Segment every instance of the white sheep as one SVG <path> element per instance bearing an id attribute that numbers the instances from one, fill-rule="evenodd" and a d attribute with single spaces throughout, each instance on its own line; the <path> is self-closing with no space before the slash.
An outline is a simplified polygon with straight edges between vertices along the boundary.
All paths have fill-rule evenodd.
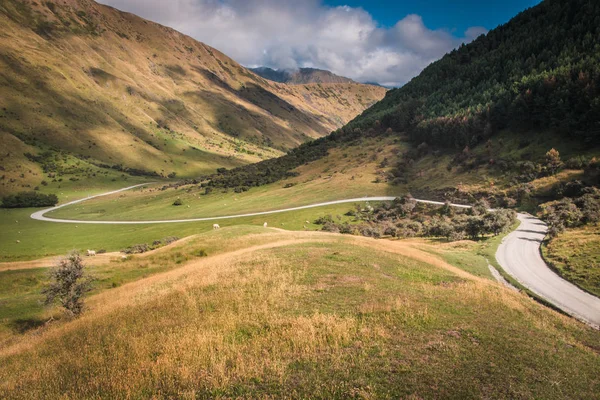
<path id="1" fill-rule="evenodd" d="M 264 222 L 263 227 L 266 228 L 267 228 L 268 225 L 267 222 Z"/>
<path id="2" fill-rule="evenodd" d="M 89 250 L 88 248 L 87 252 L 87 256 L 96 256 L 96 251 L 94 250 Z"/>
<path id="3" fill-rule="evenodd" d="M 220 229 L 220 225 L 218 224 L 213 224 L 213 229 L 214 229 L 217 230 L 215 229 Z"/>

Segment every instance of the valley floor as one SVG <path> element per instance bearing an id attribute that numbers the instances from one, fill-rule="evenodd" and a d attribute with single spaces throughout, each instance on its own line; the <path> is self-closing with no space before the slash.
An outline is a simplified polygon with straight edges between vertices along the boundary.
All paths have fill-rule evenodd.
<path id="1" fill-rule="evenodd" d="M 432 245 L 424 240 L 388 241 L 315 232 L 290 232 L 271 228 L 236 226 L 201 234 L 151 254 L 94 267 L 104 288 L 89 297 L 86 314 L 71 322 L 49 309 L 46 316 L 55 315 L 56 321 L 29 332 L 5 333 L 0 350 L 0 398 L 104 397 L 111 398 L 154 396 L 158 398 L 253 397 L 271 396 L 337 398 L 359 397 L 464 398 L 595 398 L 600 384 L 600 333 L 489 280 L 486 264 L 473 257 L 471 242 Z M 103 280 L 102 274 L 120 273 L 124 282 L 116 287 Z M 459 268 L 443 260 L 462 258 L 470 270 Z"/>

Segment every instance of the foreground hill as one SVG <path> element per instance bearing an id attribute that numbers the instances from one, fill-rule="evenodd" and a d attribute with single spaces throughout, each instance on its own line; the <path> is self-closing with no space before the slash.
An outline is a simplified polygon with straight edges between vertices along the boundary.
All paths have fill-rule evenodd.
<path id="1" fill-rule="evenodd" d="M 566 2 L 550 0 L 520 14 L 508 23 L 449 54 L 430 66 L 403 88 L 389 91 L 385 98 L 344 127 L 327 137 L 302 145 L 282 157 L 200 178 L 201 186 L 184 182 L 156 193 L 155 189 L 137 191 L 128 198 L 105 198 L 90 202 L 86 208 L 69 207 L 54 213 L 56 217 L 90 219 L 150 219 L 156 215 L 179 218 L 224 215 L 239 212 L 252 212 L 369 195 L 403 195 L 409 192 L 418 197 L 464 203 L 484 199 L 494 207 L 514 207 L 537 213 L 539 205 L 546 204 L 540 216 L 550 223 L 552 238 L 544 253 L 556 270 L 566 278 L 595 294 L 600 290 L 597 236 L 600 219 L 600 161 L 600 46 L 595 39 L 599 34 L 600 3 L 580 0 Z M 585 238 L 585 251 L 571 252 L 573 242 L 582 243 L 582 234 Z M 171 205 L 178 197 L 189 207 L 174 209 Z"/>
<path id="2" fill-rule="evenodd" d="M 599 374 L 598 333 L 492 281 L 485 263 L 474 262 L 469 272 L 448 264 L 443 258 L 471 260 L 469 243 L 439 247 L 418 241 L 391 242 L 313 232 L 287 232 L 259 227 L 240 226 L 195 236 L 166 250 L 91 268 L 101 279 L 84 315 L 74 322 L 60 317 L 58 310 L 48 310 L 43 321 L 54 314 L 55 320 L 31 332 L 11 334 L 0 343 L 0 397 L 5 398 L 126 398 L 259 398 L 263 397 L 316 398 L 565 398 L 596 398 Z M 2 278 L 16 286 L 41 279 L 43 270 L 5 271 Z M 37 319 L 15 323 L 15 330 L 35 327 Z M 29 296 L 27 291 L 15 296 Z"/>
<path id="3" fill-rule="evenodd" d="M 0 160 L 4 175 L 0 189 L 3 193 L 39 184 L 46 173 L 80 172 L 80 177 L 104 174 L 107 167 L 141 174 L 166 176 L 173 173 L 187 176 L 273 157 L 307 140 L 323 136 L 347 122 L 384 95 L 385 89 L 355 83 L 341 84 L 287 86 L 268 81 L 255 75 L 218 51 L 166 27 L 88 0 L 62 0 L 47 2 L 0 0 L 0 142 L 5 149 Z"/>
<path id="4" fill-rule="evenodd" d="M 357 83 L 350 79 L 336 75 L 329 71 L 312 68 L 300 68 L 297 70 L 286 70 L 284 69 L 276 70 L 266 67 L 259 67 L 257 68 L 251 68 L 251 71 L 262 77 L 276 82 L 296 85 L 299 84 L 324 83 Z"/>

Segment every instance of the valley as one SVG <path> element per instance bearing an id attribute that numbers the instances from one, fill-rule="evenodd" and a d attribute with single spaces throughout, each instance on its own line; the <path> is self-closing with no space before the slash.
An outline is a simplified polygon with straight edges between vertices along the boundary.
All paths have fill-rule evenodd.
<path id="1" fill-rule="evenodd" d="M 397 70 L 368 63 L 344 77 L 346 50 L 359 57 L 360 45 L 320 52 L 307 31 L 286 49 L 284 32 L 271 32 L 258 63 L 239 63 L 215 48 L 168 27 L 90 0 L 0 1 L 0 398 L 364 398 L 448 399 L 491 398 L 539 399 L 598 398 L 600 383 L 600 139 L 600 5 L 586 0 L 544 0 L 481 36 L 460 38 L 442 29 L 430 30 L 426 44 L 411 36 L 410 56 L 398 58 Z M 368 9 L 297 3 L 297 16 L 315 6 L 323 13 L 311 18 L 327 27 L 326 40 L 360 38 L 386 52 L 415 32 L 405 25 L 421 17 L 410 15 L 392 27 L 355 28 L 371 18 Z M 247 23 L 246 17 L 284 20 L 284 4 L 252 3 L 245 4 L 145 4 L 175 13 L 209 12 L 196 24 Z M 411 58 L 441 38 L 455 44 L 397 89 L 361 83 L 368 69 L 384 78 L 393 70 L 399 80 Z M 357 16 L 336 29 L 338 16 Z M 329 71 L 309 60 L 338 67 Z M 247 32 L 256 41 L 259 30 Z"/>

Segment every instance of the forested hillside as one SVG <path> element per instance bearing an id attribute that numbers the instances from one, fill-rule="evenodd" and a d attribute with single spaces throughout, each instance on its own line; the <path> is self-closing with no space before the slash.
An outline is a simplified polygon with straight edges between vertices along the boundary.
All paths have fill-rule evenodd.
<path id="1" fill-rule="evenodd" d="M 404 87 L 390 91 L 383 100 L 372 107 L 349 124 L 348 128 L 366 128 L 378 125 L 400 132 L 407 131 L 415 142 L 439 146 L 472 146 L 485 140 L 497 131 L 506 128 L 523 130 L 530 129 L 553 129 L 567 136 L 595 146 L 600 140 L 600 12 L 600 2 L 589 0 L 547 0 L 539 5 L 523 12 L 504 25 L 453 51 L 431 65 Z"/>
<path id="2" fill-rule="evenodd" d="M 572 159 L 571 168 L 596 167 L 597 163 L 587 154 L 600 145 L 600 2 L 584 0 L 564 1 L 548 0 L 523 12 L 510 21 L 467 45 L 463 45 L 432 64 L 404 87 L 388 91 L 384 99 L 367 110 L 344 127 L 329 136 L 304 145 L 285 156 L 247 167 L 226 171 L 212 178 L 211 186 L 251 186 L 269 183 L 293 174 L 291 170 L 306 162 L 323 157 L 329 149 L 360 143 L 361 139 L 380 136 L 396 137 L 398 141 L 411 141 L 413 149 L 400 155 L 397 160 L 387 160 L 386 165 L 394 165 L 389 181 L 409 184 L 427 179 L 427 171 L 435 171 L 437 175 L 459 176 L 483 168 L 479 173 L 480 177 L 490 176 L 491 182 L 504 183 L 509 186 L 545 176 L 545 154 L 553 144 L 566 156 L 587 156 Z M 438 164 L 444 154 L 449 157 L 447 171 Z M 448 185 L 453 181 L 446 178 L 439 184 Z M 500 132 L 508 138 L 495 137 Z"/>

